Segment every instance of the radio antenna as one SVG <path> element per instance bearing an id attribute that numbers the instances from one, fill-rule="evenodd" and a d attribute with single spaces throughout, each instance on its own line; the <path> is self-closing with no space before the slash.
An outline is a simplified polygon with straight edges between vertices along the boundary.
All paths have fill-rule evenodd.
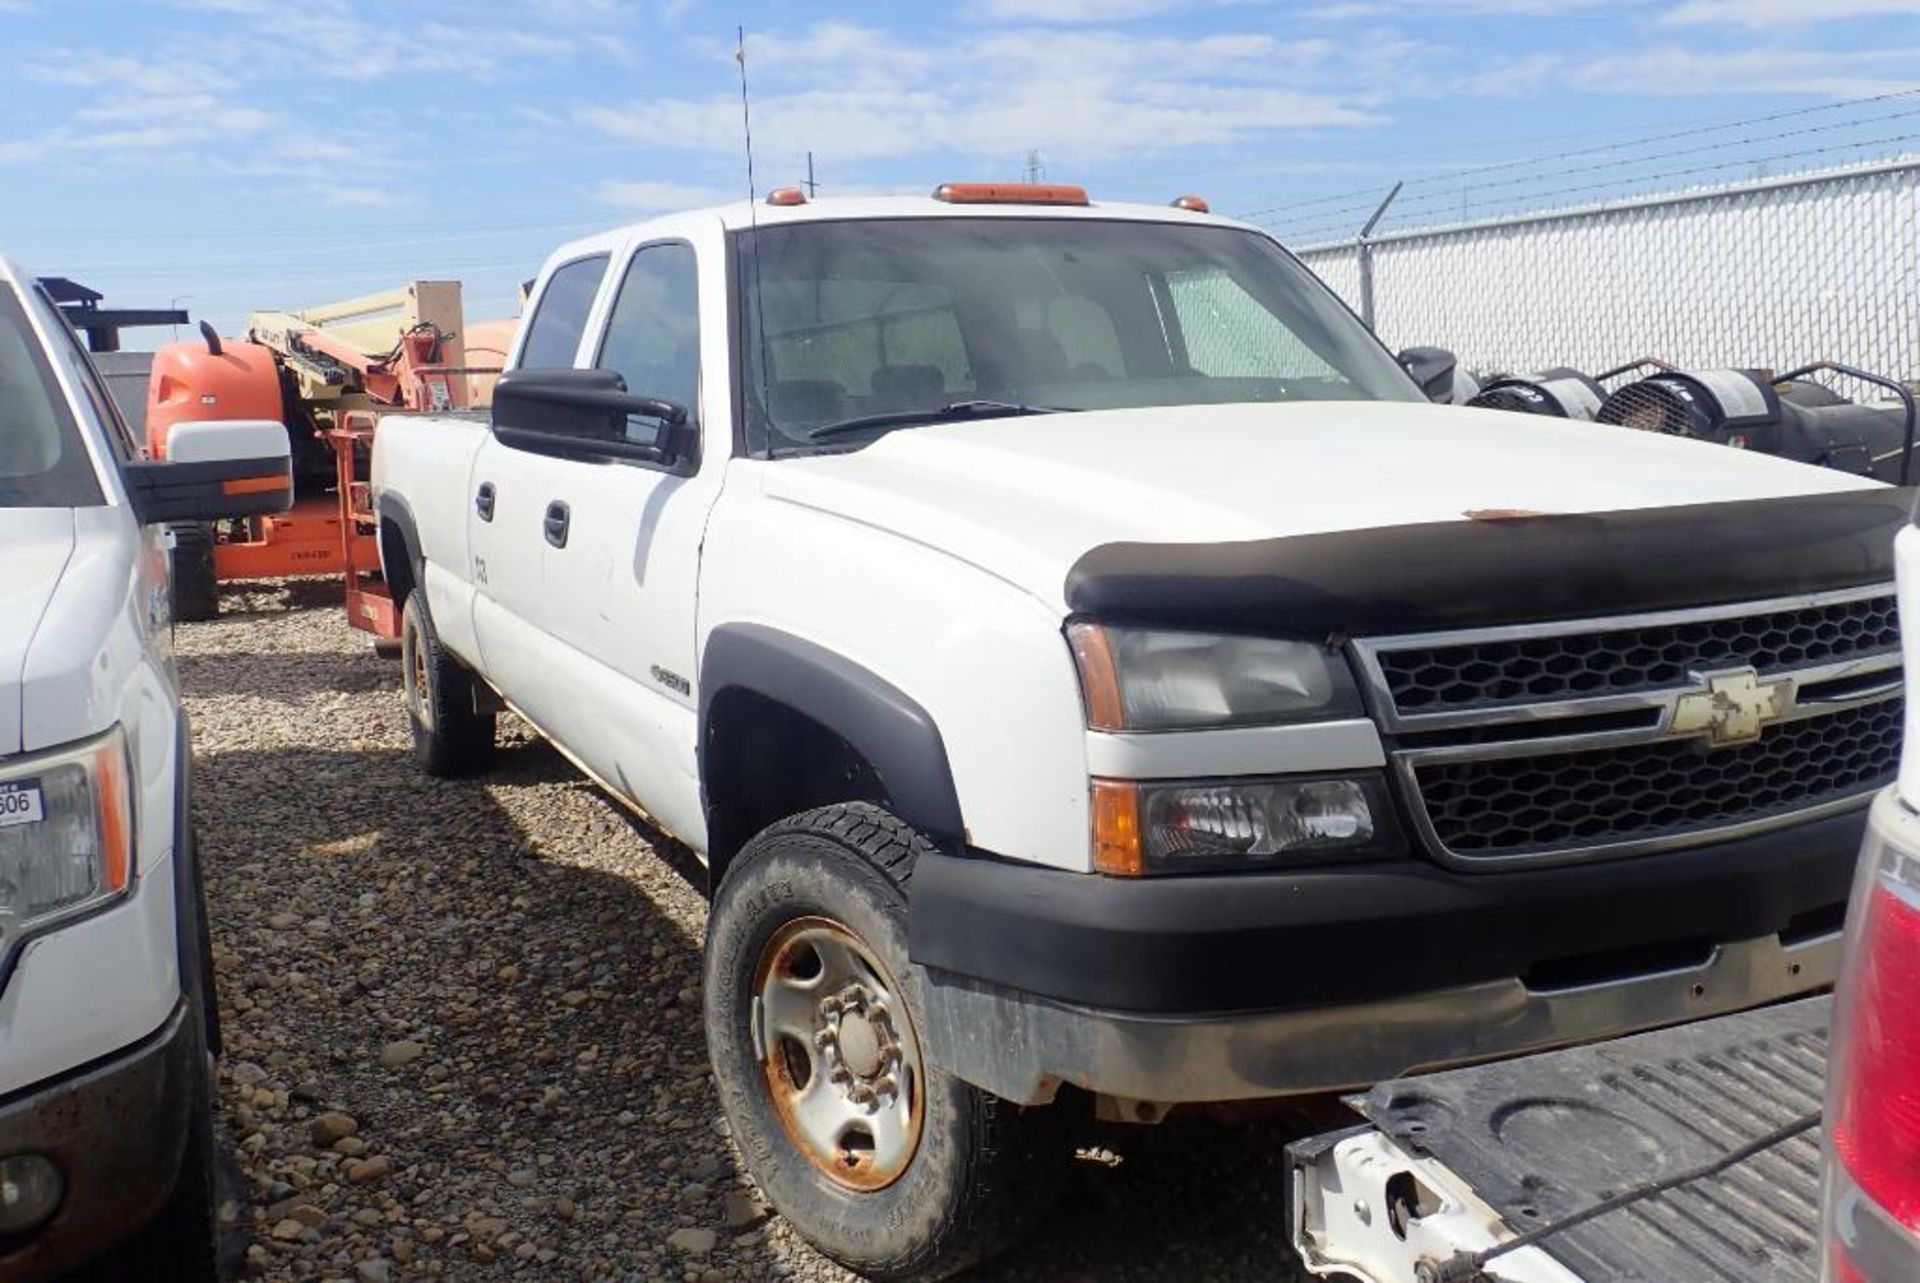
<path id="1" fill-rule="evenodd" d="M 770 436 L 772 428 L 770 407 L 771 395 L 771 373 L 760 268 L 761 246 L 758 238 L 757 215 L 758 198 L 755 179 L 744 25 L 737 26 L 737 41 L 735 57 L 739 70 L 749 207 L 754 324 L 754 337 L 757 348 L 761 390 L 761 416 Z"/>

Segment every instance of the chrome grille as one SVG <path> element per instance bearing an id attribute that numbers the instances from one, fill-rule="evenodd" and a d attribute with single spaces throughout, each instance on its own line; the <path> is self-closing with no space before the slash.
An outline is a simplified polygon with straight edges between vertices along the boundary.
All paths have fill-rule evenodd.
<path id="1" fill-rule="evenodd" d="M 1689 685 L 1692 672 L 1751 666 L 1765 675 L 1899 650 L 1896 598 L 1886 594 L 1717 618 L 1695 618 L 1557 635 L 1519 635 L 1466 644 L 1444 644 L 1395 650 L 1380 655 L 1380 673 L 1396 710 L 1409 713 L 1510 704 Z"/>
<path id="2" fill-rule="evenodd" d="M 1793 599 L 1622 618 L 1355 641 L 1354 649 L 1408 814 L 1434 858 L 1462 869 L 1622 856 L 1749 833 L 1858 806 L 1897 771 L 1902 721 L 1898 619 L 1891 585 Z M 1730 689 L 1768 698 L 1762 716 L 1713 725 L 1710 713 Z M 1775 689 L 1792 691 L 1775 704 Z"/>

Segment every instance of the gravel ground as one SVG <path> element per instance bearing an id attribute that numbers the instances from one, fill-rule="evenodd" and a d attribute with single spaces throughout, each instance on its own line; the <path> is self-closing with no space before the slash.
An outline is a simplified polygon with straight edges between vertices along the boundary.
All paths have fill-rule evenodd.
<path id="1" fill-rule="evenodd" d="M 395 666 L 346 627 L 334 584 L 304 583 L 228 597 L 220 620 L 180 628 L 177 646 L 195 732 L 197 805 L 226 1047 L 219 1106 L 248 1200 L 231 1246 L 250 1277 L 368 1282 L 415 1277 L 687 1280 L 851 1280 L 769 1216 L 732 1158 L 706 1066 L 697 993 L 705 908 L 698 865 L 688 853 L 638 824 L 511 718 L 496 769 L 482 781 L 433 782 L 412 767 Z M 1278 1123 L 1226 1127 L 1195 1120 L 1091 1135 L 1103 1161 L 1081 1162 L 1048 1232 L 970 1277 L 997 1280 L 1290 1280 Z"/>

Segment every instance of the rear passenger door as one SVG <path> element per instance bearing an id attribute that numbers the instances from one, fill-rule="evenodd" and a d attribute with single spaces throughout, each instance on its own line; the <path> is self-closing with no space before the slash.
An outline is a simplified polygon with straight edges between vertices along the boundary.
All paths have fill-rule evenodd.
<path id="1" fill-rule="evenodd" d="M 558 738 L 559 730 L 549 724 L 566 705 L 566 693 L 557 681 L 548 613 L 544 525 L 546 504 L 564 485 L 563 474 L 595 466 L 510 449 L 490 434 L 475 455 L 470 476 L 465 480 L 474 630 L 484 669 L 495 686 L 528 716 Z M 575 362 L 612 257 L 610 252 L 584 254 L 555 268 L 538 291 L 514 369 L 570 368 Z"/>

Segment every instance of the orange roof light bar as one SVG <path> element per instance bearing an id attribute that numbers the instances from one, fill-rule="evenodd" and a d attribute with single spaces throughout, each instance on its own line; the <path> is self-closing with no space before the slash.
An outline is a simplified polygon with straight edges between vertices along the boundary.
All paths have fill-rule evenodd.
<path id="1" fill-rule="evenodd" d="M 1170 203 L 1173 207 L 1192 212 L 1205 214 L 1210 212 L 1210 204 L 1202 197 L 1190 194 L 1178 197 Z"/>
<path id="2" fill-rule="evenodd" d="M 1085 206 L 1091 204 L 1086 191 L 1082 186 L 1064 184 L 991 183 L 944 183 L 934 190 L 933 199 L 949 203 L 993 203 Z"/>
<path id="3" fill-rule="evenodd" d="M 799 186 L 784 186 L 770 189 L 765 202 L 771 206 L 782 207 L 806 205 L 808 201 L 805 193 Z"/>

